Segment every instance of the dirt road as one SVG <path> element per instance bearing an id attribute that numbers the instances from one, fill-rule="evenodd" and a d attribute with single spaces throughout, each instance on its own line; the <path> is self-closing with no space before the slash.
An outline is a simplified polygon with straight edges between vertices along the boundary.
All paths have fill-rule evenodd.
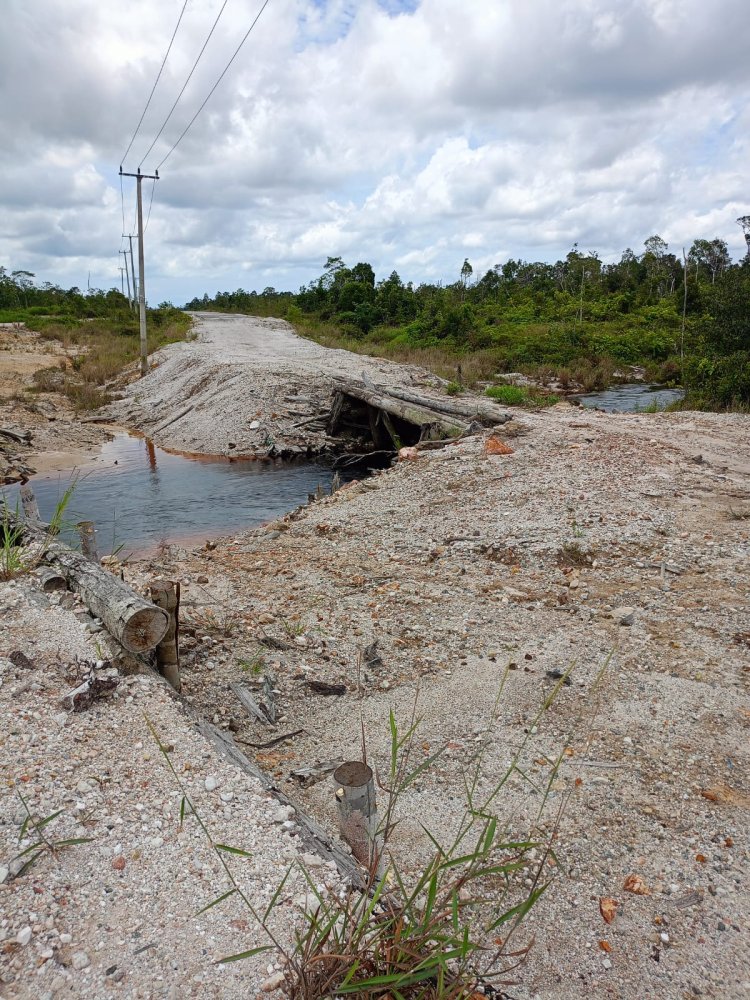
<path id="1" fill-rule="evenodd" d="M 389 386 L 440 386 L 440 380 L 421 369 L 319 346 L 296 335 L 289 324 L 281 320 L 212 313 L 198 313 L 194 315 L 196 339 L 169 347 L 153 357 L 154 368 L 146 378 L 129 385 L 124 398 L 103 411 L 114 421 L 136 427 L 160 445 L 182 451 L 239 456 L 292 455 L 323 452 L 327 445 L 326 433 L 309 429 L 308 422 L 330 405 L 333 377 L 345 375 L 361 378 L 363 372 L 376 383 Z"/>

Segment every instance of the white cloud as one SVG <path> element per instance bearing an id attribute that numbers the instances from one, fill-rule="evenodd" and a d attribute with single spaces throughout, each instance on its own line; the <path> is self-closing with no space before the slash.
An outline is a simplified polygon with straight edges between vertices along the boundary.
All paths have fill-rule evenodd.
<path id="1" fill-rule="evenodd" d="M 509 256 L 555 260 L 575 242 L 610 258 L 658 231 L 679 250 L 695 238 L 721 236 L 739 257 L 745 247 L 734 217 L 750 210 L 745 182 L 750 142 L 750 68 L 746 54 L 746 0 L 621 0 L 538 0 L 533 5 L 494 0 L 469 6 L 456 0 L 380 0 L 272 0 L 245 47 L 195 125 L 163 167 L 146 236 L 151 298 L 181 300 L 221 287 L 295 287 L 317 275 L 328 254 L 372 262 L 381 278 L 397 267 L 406 280 L 453 280 L 466 254 L 477 269 Z M 122 218 L 117 168 L 150 90 L 182 3 L 109 5 L 90 0 L 8 0 L 0 44 L 0 85 L 11 98 L 2 103 L 0 262 L 64 283 L 116 283 Z M 220 6 L 189 4 L 151 107 L 125 165 L 131 171 L 148 147 L 188 73 Z M 229 4 L 181 103 L 143 168 L 149 171 L 163 158 L 205 96 L 254 17 L 246 5 Z M 126 229 L 132 225 L 133 183 L 126 180 Z"/>

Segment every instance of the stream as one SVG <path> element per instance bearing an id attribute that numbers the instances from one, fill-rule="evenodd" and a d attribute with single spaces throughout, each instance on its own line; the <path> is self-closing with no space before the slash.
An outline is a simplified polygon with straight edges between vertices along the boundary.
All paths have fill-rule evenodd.
<path id="1" fill-rule="evenodd" d="M 185 455 L 166 452 L 148 440 L 121 432 L 104 445 L 96 458 L 75 469 L 48 475 L 37 475 L 30 480 L 43 520 L 49 520 L 66 489 L 75 482 L 73 495 L 63 519 L 70 525 L 82 520 L 95 521 L 99 553 L 104 555 L 122 548 L 125 553 L 145 554 L 162 542 L 198 542 L 251 527 L 280 516 L 308 501 L 308 494 L 315 492 L 319 484 L 328 492 L 333 474 L 331 468 L 315 462 L 295 463 Z M 13 508 L 18 499 L 18 487 L 7 487 L 2 491 Z"/>
<path id="2" fill-rule="evenodd" d="M 612 413 L 627 413 L 642 412 L 654 406 L 661 410 L 671 403 L 681 400 L 684 396 L 684 390 L 677 388 L 669 388 L 662 385 L 653 385 L 641 383 L 630 383 L 611 386 L 605 390 L 579 395 L 571 398 L 578 399 L 582 407 L 593 408 Z"/>

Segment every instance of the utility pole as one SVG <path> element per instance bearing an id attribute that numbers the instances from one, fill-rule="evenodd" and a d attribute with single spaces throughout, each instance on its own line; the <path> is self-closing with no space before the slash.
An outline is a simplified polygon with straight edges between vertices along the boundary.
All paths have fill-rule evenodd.
<path id="1" fill-rule="evenodd" d="M 121 292 L 124 297 L 124 273 L 126 269 L 122 267 L 119 267 L 118 270 L 120 271 L 121 277 Z"/>
<path id="2" fill-rule="evenodd" d="M 136 174 L 123 172 L 120 166 L 120 176 L 126 176 L 135 177 L 137 181 L 137 211 L 138 233 L 139 273 L 138 300 L 139 304 L 140 332 L 140 367 L 141 377 L 147 373 L 147 343 L 146 318 L 144 243 L 142 201 L 142 182 L 143 178 L 155 180 L 159 179 L 158 171 L 153 175 L 145 175 L 141 173 L 139 167 Z"/>
<path id="3" fill-rule="evenodd" d="M 134 262 L 132 240 L 132 234 L 127 234 L 129 240 L 130 248 L 129 252 L 132 283 L 132 299 L 133 297 L 132 306 L 134 310 L 135 308 L 137 297 L 137 288 L 134 270 Z M 125 237 L 126 233 L 122 235 Z"/>
<path id="4" fill-rule="evenodd" d="M 120 268 L 121 272 L 124 271 L 127 281 L 127 294 L 129 306 L 132 310 L 133 304 L 133 298 L 131 295 L 130 273 L 128 269 L 128 250 L 120 250 L 119 253 L 123 255 L 125 266 L 124 268 Z"/>

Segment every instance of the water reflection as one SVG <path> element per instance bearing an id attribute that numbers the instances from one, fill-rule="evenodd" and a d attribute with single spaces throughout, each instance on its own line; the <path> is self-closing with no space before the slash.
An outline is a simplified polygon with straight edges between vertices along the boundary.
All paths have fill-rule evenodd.
<path id="1" fill-rule="evenodd" d="M 100 454 L 91 462 L 75 470 L 31 479 L 43 519 L 50 519 L 58 501 L 73 480 L 77 483 L 65 518 L 70 523 L 91 519 L 96 523 L 99 548 L 102 555 L 123 545 L 128 552 L 145 552 L 163 541 L 200 540 L 262 523 L 295 508 L 320 486 L 329 490 L 332 470 L 318 463 L 297 464 L 183 455 L 163 451 L 151 442 L 121 432 L 103 446 Z M 11 504 L 15 504 L 18 487 L 5 490 Z"/>

